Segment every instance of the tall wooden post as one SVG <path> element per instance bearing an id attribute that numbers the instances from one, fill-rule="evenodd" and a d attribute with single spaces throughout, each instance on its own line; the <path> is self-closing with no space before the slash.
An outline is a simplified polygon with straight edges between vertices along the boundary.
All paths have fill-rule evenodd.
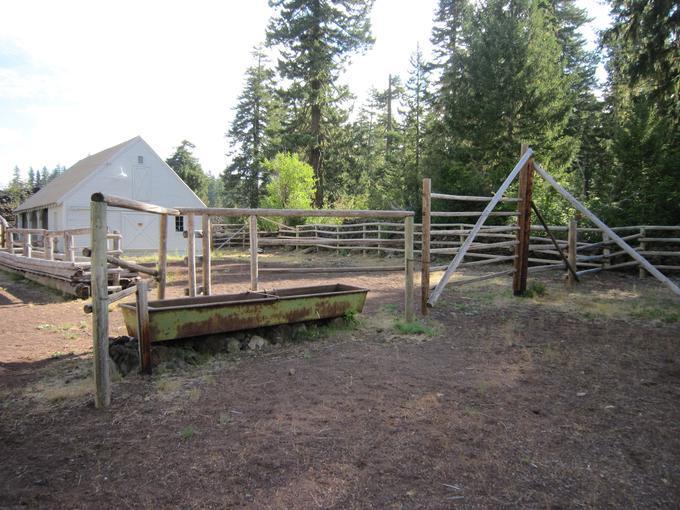
<path id="1" fill-rule="evenodd" d="M 168 214 L 161 214 L 159 220 L 159 243 L 158 266 L 158 291 L 157 296 L 159 300 L 165 299 L 167 278 L 167 246 L 168 224 Z"/>
<path id="2" fill-rule="evenodd" d="M 71 262 L 75 262 L 75 254 L 74 239 L 72 235 L 68 233 L 64 233 L 65 243 L 65 259 Z"/>
<path id="3" fill-rule="evenodd" d="M 340 246 L 339 239 L 340 241 L 340 236 L 339 231 L 340 233 L 340 228 L 337 224 L 335 229 L 336 231 L 336 255 L 339 255 L 340 253 L 339 244 Z"/>
<path id="4" fill-rule="evenodd" d="M 257 218 L 254 214 L 249 217 L 250 250 L 250 287 L 251 291 L 258 291 L 258 241 Z"/>
<path id="5" fill-rule="evenodd" d="M 405 247 L 405 318 L 406 322 L 412 322 L 414 319 L 414 220 L 413 216 L 407 216 L 404 221 Z"/>
<path id="6" fill-rule="evenodd" d="M 639 243 L 639 247 L 640 251 L 644 252 L 646 249 L 646 243 L 644 240 L 646 236 L 646 232 L 644 228 L 640 229 L 641 240 Z M 641 264 L 639 267 L 639 277 L 640 279 L 644 279 L 646 277 L 647 273 Z"/>
<path id="7" fill-rule="evenodd" d="M 610 255 L 611 252 L 608 244 L 603 244 L 603 261 L 602 265 L 604 269 L 608 268 L 611 264 Z M 609 237 L 606 233 L 602 232 L 602 241 L 606 243 L 610 241 Z"/>
<path id="8" fill-rule="evenodd" d="M 362 225 L 362 238 L 365 242 L 366 238 L 366 233 L 367 229 L 366 228 L 366 224 Z M 362 256 L 366 256 L 366 251 L 364 248 L 362 251 Z M 366 246 L 366 244 L 364 241 L 363 246 Z"/>
<path id="9" fill-rule="evenodd" d="M 46 260 L 54 261 L 54 237 L 51 235 L 45 235 L 45 256 Z"/>
<path id="10" fill-rule="evenodd" d="M 202 228 L 203 234 L 202 241 L 203 261 L 202 265 L 203 285 L 203 294 L 207 296 L 211 295 L 211 247 L 212 249 L 211 222 L 210 218 L 207 214 L 202 216 Z"/>
<path id="11" fill-rule="evenodd" d="M 111 391 L 109 371 L 108 304 L 107 259 L 107 206 L 105 202 L 92 200 L 91 205 L 91 290 L 92 300 L 94 365 L 95 393 L 95 404 L 97 408 L 109 407 L 111 398 Z"/>
<path id="12" fill-rule="evenodd" d="M 577 222 L 576 218 L 571 218 L 569 223 L 568 232 L 568 259 L 569 263 L 573 268 L 577 269 L 577 241 L 578 237 Z M 571 272 L 568 272 L 567 277 L 569 286 L 573 286 L 576 280 Z"/>
<path id="13" fill-rule="evenodd" d="M 379 257 L 381 256 L 382 252 L 380 248 L 382 247 L 382 244 L 380 240 L 382 236 L 381 235 L 381 225 L 378 221 L 377 229 L 377 233 L 378 243 L 377 242 L 378 248 L 377 253 Z"/>
<path id="14" fill-rule="evenodd" d="M 518 296 L 522 295 L 526 292 L 528 270 L 529 247 L 531 227 L 531 207 L 533 184 L 533 159 L 529 159 L 526 164 L 521 170 L 519 176 L 519 200 L 517 208 L 518 214 L 518 223 L 517 244 L 515 250 L 516 257 L 514 261 L 513 286 L 513 295 Z M 528 144 L 522 144 L 520 157 L 526 153 L 528 149 Z"/>
<path id="15" fill-rule="evenodd" d="M 121 250 L 121 243 L 120 232 L 117 230 L 112 230 L 114 235 L 112 239 L 112 249 L 115 257 L 122 257 Z M 112 276 L 112 280 L 111 284 L 114 286 L 119 286 L 120 282 L 120 273 L 116 272 Z"/>
<path id="16" fill-rule="evenodd" d="M 189 297 L 195 297 L 197 293 L 196 290 L 196 264 L 195 241 L 195 216 L 191 213 L 187 215 L 187 221 L 188 245 L 187 249 L 188 261 Z"/>
<path id="17" fill-rule="evenodd" d="M 23 247 L 23 256 L 30 258 L 32 257 L 32 235 L 29 233 L 25 233 L 22 235 Z"/>
<path id="18" fill-rule="evenodd" d="M 431 178 L 424 178 L 422 186 L 422 212 L 421 253 L 421 314 L 424 316 L 428 314 L 428 309 L 427 302 L 429 298 L 430 278 L 430 241 L 431 219 L 430 215 L 431 209 Z"/>

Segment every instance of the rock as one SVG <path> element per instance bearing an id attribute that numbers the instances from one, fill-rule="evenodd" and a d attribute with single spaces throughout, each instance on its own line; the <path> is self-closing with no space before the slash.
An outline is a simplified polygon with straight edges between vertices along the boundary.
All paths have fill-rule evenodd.
<path id="1" fill-rule="evenodd" d="M 256 335 L 253 335 L 248 342 L 248 348 L 251 350 L 260 350 L 267 346 L 268 344 L 267 340 L 266 340 L 260 336 Z"/>
<path id="2" fill-rule="evenodd" d="M 303 323 L 299 324 L 294 327 L 294 332 L 293 336 L 295 340 L 300 340 L 306 338 L 308 331 L 308 330 L 307 326 Z"/>
<path id="3" fill-rule="evenodd" d="M 241 348 L 241 343 L 238 339 L 234 338 L 231 338 L 227 343 L 227 350 L 230 354 L 234 354 L 240 352 Z"/>
<path id="4" fill-rule="evenodd" d="M 294 368 L 290 368 L 288 372 L 289 375 L 291 376 L 295 375 L 296 371 Z"/>

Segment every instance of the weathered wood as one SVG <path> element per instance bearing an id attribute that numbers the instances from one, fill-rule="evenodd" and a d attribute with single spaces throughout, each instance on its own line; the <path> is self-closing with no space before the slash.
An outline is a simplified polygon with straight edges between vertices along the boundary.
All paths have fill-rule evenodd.
<path id="1" fill-rule="evenodd" d="M 148 287 L 146 281 L 140 280 L 136 286 L 136 304 L 137 318 L 138 344 L 140 364 L 140 373 L 147 374 L 152 374 L 151 353 L 151 335 L 148 304 Z"/>
<path id="2" fill-rule="evenodd" d="M 641 265 L 638 270 L 638 275 L 640 279 L 644 279 L 646 275 L 644 268 Z M 646 249 L 646 242 L 644 241 L 640 241 L 638 249 L 638 251 L 644 252 Z M 641 238 L 644 238 L 646 234 L 645 228 L 641 228 L 639 233 Z"/>
<path id="3" fill-rule="evenodd" d="M 194 297 L 197 295 L 196 268 L 195 237 L 194 233 L 195 229 L 195 217 L 193 213 L 189 213 L 187 216 L 187 232 L 189 232 L 187 239 L 188 274 L 189 292 L 189 297 Z"/>
<path id="4" fill-rule="evenodd" d="M 106 259 L 108 263 L 112 264 L 130 271 L 135 272 L 146 274 L 155 277 L 157 277 L 159 274 L 158 270 L 120 259 L 112 255 L 107 254 Z M 83 248 L 82 252 L 83 256 L 88 257 L 92 257 L 92 250 L 89 248 Z"/>
<path id="5" fill-rule="evenodd" d="M 528 273 L 529 241 L 531 229 L 531 213 L 533 182 L 533 162 L 530 158 L 521 170 L 519 176 L 519 201 L 517 205 L 518 222 L 517 241 L 515 252 L 513 280 L 513 295 L 518 296 L 524 295 L 526 291 Z M 530 149 L 527 144 L 522 144 L 520 157 Z"/>
<path id="6" fill-rule="evenodd" d="M 75 253 L 74 236 L 69 233 L 64 233 L 64 238 L 65 244 L 64 255 L 68 261 L 75 262 Z M 108 245 L 107 248 L 108 251 Z"/>
<path id="7" fill-rule="evenodd" d="M 431 255 L 430 251 L 431 235 L 431 219 L 430 215 L 431 209 L 431 178 L 424 178 L 422 185 L 422 221 L 421 254 L 421 305 L 420 309 L 423 316 L 428 314 L 427 302 L 429 298 L 430 282 L 430 263 Z"/>
<path id="8" fill-rule="evenodd" d="M 452 274 L 455 272 L 469 248 L 491 212 L 500 200 L 517 175 L 527 162 L 534 152 L 530 148 L 527 151 L 507 177 L 492 199 L 487 205 L 483 213 L 479 218 L 461 247 L 432 293 L 428 301 L 428 306 L 434 306 L 442 293 Z"/>
<path id="9" fill-rule="evenodd" d="M 350 218 L 354 217 L 383 218 L 397 218 L 414 217 L 414 211 L 388 210 L 355 210 L 333 209 L 261 209 L 239 208 L 179 208 L 179 214 L 195 214 L 199 215 L 206 214 L 212 216 L 233 217 L 254 215 L 260 217 L 335 217 Z"/>
<path id="10" fill-rule="evenodd" d="M 136 285 L 131 286 L 114 293 L 109 294 L 107 302 L 109 306 L 110 305 L 126 297 L 136 293 L 137 289 Z M 92 308 L 93 308 L 91 303 L 88 303 L 83 306 L 84 313 L 88 314 L 92 312 Z"/>
<path id="11" fill-rule="evenodd" d="M 492 273 L 485 275 L 449 282 L 453 286 L 459 286 L 477 282 L 513 274 L 515 271 L 514 267 L 513 269 Z"/>
<path id="12" fill-rule="evenodd" d="M 159 300 L 165 299 L 167 278 L 167 247 L 168 225 L 168 214 L 162 214 L 159 219 L 159 247 L 158 270 L 158 289 L 157 296 Z"/>
<path id="13" fill-rule="evenodd" d="M 251 215 L 249 219 L 250 259 L 250 290 L 254 291 L 258 290 L 259 275 L 258 274 L 258 237 L 257 216 Z"/>
<path id="14" fill-rule="evenodd" d="M 48 260 L 53 261 L 54 259 L 54 238 L 51 236 L 45 236 L 44 240 L 45 244 L 45 259 Z"/>
<path id="15" fill-rule="evenodd" d="M 547 224 L 538 209 L 532 201 L 531 206 L 539 221 L 545 230 L 547 235 L 548 235 L 564 264 L 566 269 L 567 269 L 571 272 L 573 277 L 578 281 L 579 279 L 576 273 L 576 267 L 571 265 L 569 261 L 565 256 L 558 242 Z M 527 264 L 528 262 L 528 252 L 527 254 Z"/>
<path id="16" fill-rule="evenodd" d="M 620 238 L 621 237 L 609 227 L 564 188 L 547 172 L 537 163 L 535 163 L 535 170 L 548 182 L 566 199 L 578 210 L 599 228 L 606 233 L 629 255 L 638 262 L 651 274 L 664 284 L 675 294 L 680 296 L 680 288 L 656 268 L 633 248 Z"/>
<path id="17" fill-rule="evenodd" d="M 570 267 L 576 267 L 577 261 L 577 242 L 578 240 L 577 223 L 576 219 L 572 217 L 569 222 L 568 239 L 568 259 Z M 577 277 L 575 273 L 570 272 L 567 277 L 568 284 L 571 286 L 575 283 Z"/>
<path id="18" fill-rule="evenodd" d="M 405 322 L 412 322 L 414 319 L 414 252 L 413 243 L 414 237 L 413 233 L 414 227 L 413 217 L 408 217 L 404 219 L 405 225 L 405 276 Z"/>
<path id="19" fill-rule="evenodd" d="M 122 254 L 121 244 L 122 236 L 118 230 L 114 230 L 112 234 L 107 235 L 107 239 L 111 239 L 112 245 L 111 243 L 112 251 L 108 252 L 110 256 L 114 253 L 118 254 Z M 120 280 L 120 276 L 118 272 L 113 275 L 113 284 L 118 285 Z"/>
<path id="20" fill-rule="evenodd" d="M 431 193 L 431 199 L 440 199 L 458 201 L 488 202 L 494 198 L 492 197 L 479 196 L 457 195 L 453 195 L 438 193 Z M 502 202 L 517 202 L 520 200 L 517 198 L 508 197 L 504 197 L 499 200 Z"/>
<path id="21" fill-rule="evenodd" d="M 103 202 L 112 207 L 117 207 L 134 210 L 142 212 L 160 214 L 165 214 L 174 216 L 178 216 L 182 213 L 177 209 L 171 208 L 167 208 L 153 204 L 133 200 L 118 196 L 99 193 L 94 193 L 91 197 L 92 202 Z M 197 209 L 197 211 L 201 211 L 201 209 Z"/>
<path id="22" fill-rule="evenodd" d="M 29 258 L 33 257 L 32 256 L 32 234 L 30 233 L 26 233 L 22 236 L 23 250 L 23 256 Z"/>
<path id="23" fill-rule="evenodd" d="M 290 267 L 272 268 L 258 267 L 258 272 L 266 273 L 285 274 L 291 274 L 300 273 L 304 274 L 321 273 L 338 273 L 361 272 L 381 272 L 404 271 L 404 265 L 398 266 L 361 266 L 339 267 Z M 230 275 L 234 276 L 231 272 Z"/>
<path id="24" fill-rule="evenodd" d="M 478 217 L 483 215 L 485 211 L 465 211 L 459 212 L 437 211 L 432 211 L 431 214 L 432 217 Z M 520 213 L 516 212 L 506 211 L 499 211 L 497 212 L 491 212 L 486 216 L 498 217 L 502 217 L 519 216 Z"/>
<path id="25" fill-rule="evenodd" d="M 211 248 L 212 244 L 211 235 L 211 220 L 209 216 L 205 215 L 202 218 L 202 229 L 203 233 L 202 238 L 202 250 L 203 254 L 202 261 L 202 273 L 203 295 L 211 295 Z"/>
<path id="26" fill-rule="evenodd" d="M 91 269 L 92 273 L 91 288 L 93 315 L 93 323 L 92 327 L 93 337 L 95 393 L 95 404 L 97 408 L 109 407 L 111 398 L 111 390 L 109 370 L 108 306 L 107 243 L 107 206 L 105 202 L 92 201 L 91 206 L 91 244 L 92 248 Z"/>

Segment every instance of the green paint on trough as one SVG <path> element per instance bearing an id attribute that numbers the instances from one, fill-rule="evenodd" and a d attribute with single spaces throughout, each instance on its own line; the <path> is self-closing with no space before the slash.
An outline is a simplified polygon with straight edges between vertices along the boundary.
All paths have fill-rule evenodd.
<path id="1" fill-rule="evenodd" d="M 340 317 L 350 313 L 360 313 L 363 308 L 368 290 L 343 284 L 333 284 L 320 286 L 289 288 L 267 291 L 154 301 L 149 302 L 149 316 L 151 337 L 152 341 L 159 341 L 238 331 L 262 327 Z M 132 303 L 120 305 L 129 336 L 137 336 L 136 306 Z"/>

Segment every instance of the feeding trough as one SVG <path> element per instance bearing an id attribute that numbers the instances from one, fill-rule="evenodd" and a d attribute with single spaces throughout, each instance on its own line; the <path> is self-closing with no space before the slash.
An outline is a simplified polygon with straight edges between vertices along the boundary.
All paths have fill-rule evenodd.
<path id="1" fill-rule="evenodd" d="M 341 284 L 289 288 L 267 291 L 150 301 L 148 305 L 150 341 L 159 341 L 230 332 L 276 325 L 340 317 L 350 313 L 360 313 L 363 309 L 368 289 Z M 138 337 L 137 312 L 135 303 L 120 305 L 129 336 Z"/>

